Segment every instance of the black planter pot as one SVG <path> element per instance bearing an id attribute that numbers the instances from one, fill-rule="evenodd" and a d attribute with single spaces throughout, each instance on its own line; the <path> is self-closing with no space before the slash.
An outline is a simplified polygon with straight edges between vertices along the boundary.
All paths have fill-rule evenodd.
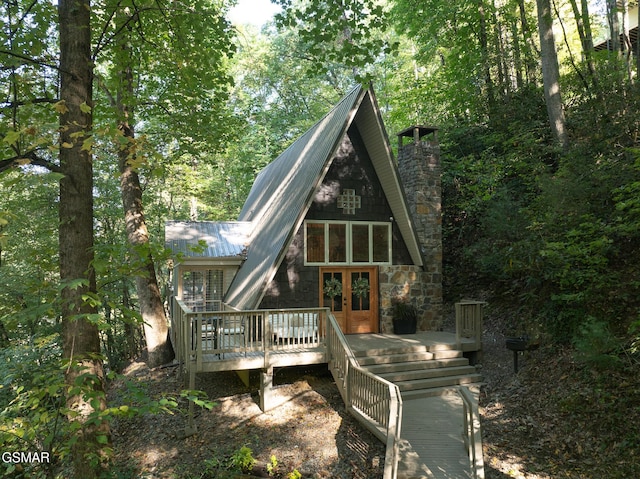
<path id="1" fill-rule="evenodd" d="M 400 335 L 403 334 L 415 334 L 417 329 L 417 318 L 413 318 L 411 319 L 393 319 L 393 324 L 394 334 Z"/>

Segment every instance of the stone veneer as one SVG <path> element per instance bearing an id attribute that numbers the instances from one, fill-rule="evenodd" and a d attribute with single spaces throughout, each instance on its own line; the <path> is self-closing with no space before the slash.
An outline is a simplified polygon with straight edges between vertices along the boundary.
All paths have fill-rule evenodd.
<path id="1" fill-rule="evenodd" d="M 381 304 L 381 332 L 392 332 L 391 303 L 393 299 L 404 299 L 415 305 L 419 313 L 418 330 L 436 330 L 441 328 L 443 318 L 442 309 L 442 230 L 441 207 L 441 172 L 438 142 L 420 141 L 403 146 L 398 153 L 398 167 L 402 184 L 424 258 L 424 267 L 405 265 L 381 266 L 379 276 Z"/>

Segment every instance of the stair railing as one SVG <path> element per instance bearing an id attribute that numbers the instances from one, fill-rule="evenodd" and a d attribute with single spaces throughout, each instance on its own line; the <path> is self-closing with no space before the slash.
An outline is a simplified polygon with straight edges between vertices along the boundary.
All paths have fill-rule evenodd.
<path id="1" fill-rule="evenodd" d="M 396 385 L 363 369 L 358 363 L 356 358 L 338 324 L 333 314 L 328 311 L 328 322 L 326 343 L 327 347 L 327 357 L 330 369 L 345 403 L 347 410 L 375 435 L 386 444 L 386 451 L 384 471 L 384 479 L 397 479 L 400 437 L 402 417 L 402 400 L 399 389 Z"/>
<path id="2" fill-rule="evenodd" d="M 464 431 L 463 438 L 468 452 L 473 479 L 484 479 L 484 467 L 479 413 L 477 402 L 469 390 L 466 386 L 462 386 L 457 389 L 463 401 L 464 413 Z"/>

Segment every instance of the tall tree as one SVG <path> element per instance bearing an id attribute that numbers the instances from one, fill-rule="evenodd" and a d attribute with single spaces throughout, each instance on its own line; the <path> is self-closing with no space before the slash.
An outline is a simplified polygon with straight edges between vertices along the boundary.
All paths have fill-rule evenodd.
<path id="1" fill-rule="evenodd" d="M 230 30 L 223 16 L 227 8 L 226 1 L 215 3 L 197 0 L 185 0 L 166 5 L 155 1 L 130 2 L 125 0 L 107 4 L 107 8 L 99 19 L 103 26 L 95 54 L 98 63 L 103 65 L 100 87 L 111 107 L 102 118 L 102 122 L 115 122 L 119 133 L 116 139 L 122 201 L 125 217 L 126 233 L 135 267 L 137 297 L 144 327 L 149 366 L 153 367 L 170 361 L 174 355 L 168 336 L 168 325 L 153 259 L 149 230 L 144 212 L 141 173 L 149 170 L 150 148 L 157 147 L 169 152 L 169 142 L 194 150 L 217 147 L 224 136 L 215 131 L 224 131 L 223 121 L 228 117 L 219 111 L 226 98 L 225 85 L 229 83 L 224 58 L 231 51 Z M 136 121 L 141 125 L 153 124 L 153 133 L 136 137 Z M 196 138 L 200 143 L 194 148 Z M 166 164 L 173 160 L 165 158 Z M 199 48 L 193 48 L 197 41 Z"/>
<path id="2" fill-rule="evenodd" d="M 134 67 L 131 63 L 133 59 L 130 44 L 134 18 L 130 15 L 124 15 L 124 21 L 116 22 L 121 26 L 117 44 L 121 51 L 114 63 L 120 67 L 120 87 L 116 95 L 115 108 L 118 116 L 117 127 L 124 140 L 118 149 L 118 159 L 122 202 L 124 211 L 126 233 L 136 265 L 136 290 L 144 329 L 147 352 L 147 362 L 149 367 L 155 367 L 170 362 L 175 356 L 169 337 L 169 329 L 151 250 L 149 234 L 144 213 L 142 189 L 137 166 L 133 111 L 134 89 Z M 116 20 L 120 20 L 124 13 L 120 11 L 115 14 Z"/>
<path id="3" fill-rule="evenodd" d="M 542 65 L 542 71 L 545 100 L 550 126 L 555 138 L 564 149 L 568 148 L 569 142 L 564 112 L 564 108 L 562 103 L 560 83 L 560 76 L 553 30 L 553 19 L 550 0 L 536 0 L 538 19 L 538 26 L 540 42 L 540 49 Z"/>
<path id="4" fill-rule="evenodd" d="M 109 441 L 109 424 L 96 413 L 106 408 L 106 397 L 104 391 L 104 374 L 101 356 L 99 332 L 95 319 L 96 280 L 92 264 L 94 256 L 93 225 L 93 175 L 91 150 L 93 65 L 91 57 L 91 5 L 89 0 L 60 0 L 58 4 L 60 45 L 60 100 L 58 107 L 60 114 L 60 171 L 63 176 L 60 182 L 59 219 L 60 275 L 62 290 L 63 355 L 68 362 L 66 377 L 68 388 L 67 404 L 70 411 L 69 421 L 79 423 L 73 448 L 74 477 L 86 479 L 100 476 L 102 463 L 101 447 Z"/>
<path id="5" fill-rule="evenodd" d="M 597 81 L 595 64 L 593 58 L 594 48 L 592 35 L 591 22 L 589 15 L 588 3 L 587 0 L 581 0 L 579 8 L 576 0 L 569 0 L 574 14 L 577 29 L 581 42 L 583 55 L 585 59 L 590 77 L 593 83 L 597 86 Z"/>

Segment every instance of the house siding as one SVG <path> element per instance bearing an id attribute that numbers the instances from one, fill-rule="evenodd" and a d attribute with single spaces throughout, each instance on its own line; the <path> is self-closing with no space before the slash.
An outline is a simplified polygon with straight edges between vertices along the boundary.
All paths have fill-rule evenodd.
<path id="1" fill-rule="evenodd" d="M 324 220 L 389 222 L 393 215 L 375 170 L 357 128 L 352 126 L 344 138 L 320 187 L 306 215 L 304 220 Z M 317 307 L 319 303 L 319 267 L 304 265 L 304 227 L 300 227 L 261 302 L 260 308 L 309 307 Z M 411 257 L 395 221 L 392 226 L 392 265 L 412 265 Z M 353 189 L 361 198 L 361 208 L 357 209 L 355 214 L 345 214 L 337 205 L 337 196 L 346 189 Z"/>

